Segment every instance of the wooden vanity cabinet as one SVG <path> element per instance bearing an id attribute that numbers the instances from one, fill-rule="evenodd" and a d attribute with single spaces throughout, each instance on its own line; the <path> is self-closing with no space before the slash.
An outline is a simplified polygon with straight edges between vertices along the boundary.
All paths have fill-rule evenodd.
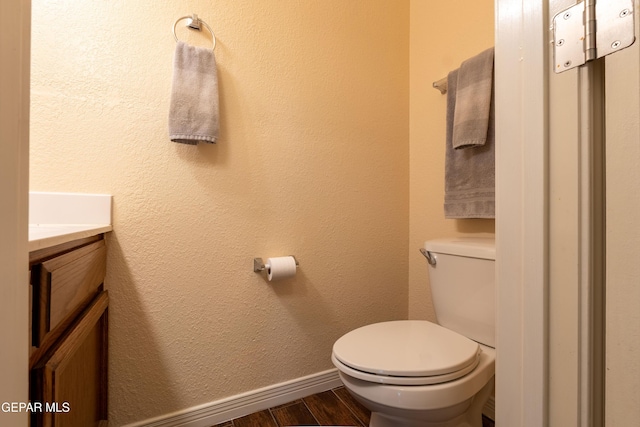
<path id="1" fill-rule="evenodd" d="M 103 235 L 99 235 L 31 253 L 31 316 L 32 344 L 30 358 L 30 401 L 35 409 L 30 416 L 30 427 L 106 427 L 107 405 L 108 293 L 102 288 L 106 269 L 106 253 Z"/>

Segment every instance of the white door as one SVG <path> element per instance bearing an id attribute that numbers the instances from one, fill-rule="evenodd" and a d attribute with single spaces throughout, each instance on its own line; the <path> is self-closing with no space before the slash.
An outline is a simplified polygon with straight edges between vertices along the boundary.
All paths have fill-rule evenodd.
<path id="1" fill-rule="evenodd" d="M 640 40 L 631 47 L 564 73 L 555 74 L 549 66 L 549 282 L 549 342 L 549 392 L 548 407 L 549 425 L 616 426 L 640 425 L 640 302 L 640 264 L 635 258 L 640 255 L 640 225 L 637 220 L 640 204 Z M 550 2 L 549 17 L 572 5 L 574 1 L 555 0 Z M 635 1 L 636 39 L 640 22 L 639 3 Z"/>
<path id="2" fill-rule="evenodd" d="M 497 0 L 496 66 L 497 132 L 497 207 L 498 351 L 496 370 L 496 424 L 507 426 L 636 426 L 640 417 L 640 266 L 640 225 L 637 221 L 640 203 L 640 43 L 591 64 L 560 74 L 553 73 L 549 26 L 554 14 L 575 4 L 576 0 L 527 1 Z M 635 0 L 636 39 L 640 22 L 639 0 Z"/>
<path id="3" fill-rule="evenodd" d="M 1 0 L 0 5 L 0 405 L 0 426 L 25 426 L 27 422 L 26 412 L 12 412 L 6 402 L 26 402 L 28 397 L 28 272 L 27 229 L 28 189 L 29 53 L 30 4 L 28 0 Z"/>
<path id="4" fill-rule="evenodd" d="M 631 47 L 606 58 L 605 66 L 606 82 L 606 341 L 605 412 L 606 426 L 625 426 L 640 425 L 640 259 L 640 174 L 640 1 L 635 1 L 636 43 Z"/>

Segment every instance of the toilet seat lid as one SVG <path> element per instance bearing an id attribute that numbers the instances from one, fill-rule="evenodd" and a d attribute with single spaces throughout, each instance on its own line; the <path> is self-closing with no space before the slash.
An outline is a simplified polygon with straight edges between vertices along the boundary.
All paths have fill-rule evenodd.
<path id="1" fill-rule="evenodd" d="M 457 372 L 476 364 L 481 350 L 477 343 L 455 332 L 428 321 L 416 321 L 405 320 L 378 323 L 365 326 L 349 332 L 336 341 L 333 348 L 333 354 L 338 361 L 347 366 L 356 370 L 371 374 L 398 377 L 424 377 L 439 376 Z"/>

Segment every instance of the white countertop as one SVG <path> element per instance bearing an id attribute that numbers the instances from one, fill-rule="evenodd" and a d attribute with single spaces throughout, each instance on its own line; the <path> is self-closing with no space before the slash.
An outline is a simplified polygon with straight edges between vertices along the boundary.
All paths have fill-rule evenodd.
<path id="1" fill-rule="evenodd" d="M 33 225 L 29 224 L 29 241 L 28 248 L 29 252 L 49 247 L 79 239 L 88 237 L 107 232 L 112 231 L 112 225 Z"/>
<path id="2" fill-rule="evenodd" d="M 29 202 L 29 243 L 28 248 L 30 252 L 75 240 L 107 232 L 112 231 L 111 218 L 111 196 L 102 194 L 58 193 L 31 192 Z"/>

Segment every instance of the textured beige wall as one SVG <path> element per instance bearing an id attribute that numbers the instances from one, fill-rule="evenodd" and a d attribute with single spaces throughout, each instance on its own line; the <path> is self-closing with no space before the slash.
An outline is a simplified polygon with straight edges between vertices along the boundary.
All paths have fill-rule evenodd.
<path id="1" fill-rule="evenodd" d="M 152 1 L 33 1 L 33 46 L 31 190 L 111 193 L 114 197 L 114 231 L 109 239 L 107 286 L 110 292 L 110 416 L 115 426 L 166 413 L 331 368 L 330 354 L 333 341 L 346 331 L 367 323 L 407 317 L 409 198 L 409 1 L 276 0 L 270 1 L 237 0 L 164 2 Z M 176 18 L 196 12 L 215 30 L 221 95 L 221 134 L 219 144 L 194 147 L 174 144 L 167 138 L 167 119 L 174 40 L 170 30 Z M 252 271 L 252 258 L 296 254 L 301 264 L 297 279 L 270 285 Z"/>
<path id="2" fill-rule="evenodd" d="M 443 211 L 446 97 L 432 87 L 432 82 L 447 76 L 449 71 L 459 67 L 460 62 L 494 45 L 494 0 L 469 1 L 457 0 L 442 2 L 429 2 L 421 0 L 411 0 L 410 26 L 410 207 L 409 262 L 409 317 L 435 320 L 435 315 L 432 308 L 425 260 L 418 250 L 429 239 L 463 234 L 494 235 L 494 220 L 445 220 Z"/>

